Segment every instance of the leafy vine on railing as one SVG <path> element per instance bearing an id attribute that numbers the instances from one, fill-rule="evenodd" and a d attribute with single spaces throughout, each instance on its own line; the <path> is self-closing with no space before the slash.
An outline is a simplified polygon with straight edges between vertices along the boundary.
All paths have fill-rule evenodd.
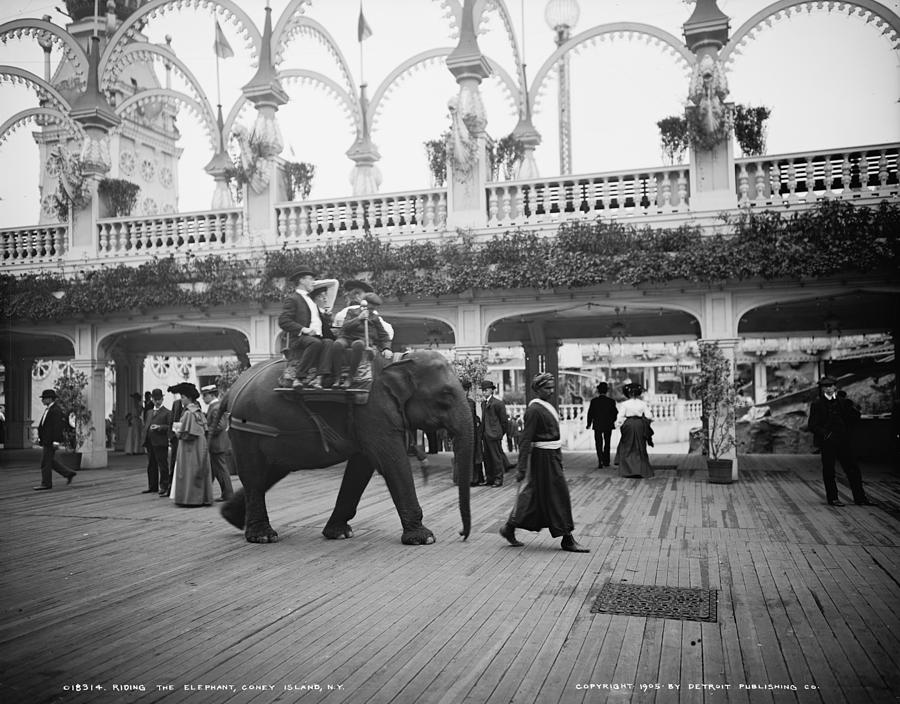
<path id="1" fill-rule="evenodd" d="M 900 255 L 900 206 L 885 201 L 875 208 L 828 200 L 808 211 L 783 214 L 769 211 L 742 213 L 723 223 L 730 235 L 706 235 L 695 225 L 656 230 L 600 221 L 563 223 L 555 237 L 547 238 L 524 232 L 509 232 L 478 245 L 470 235 L 462 234 L 452 241 L 394 245 L 367 234 L 347 243 L 323 245 L 309 250 L 285 249 L 266 253 L 265 261 L 253 266 L 236 257 L 154 258 L 134 268 L 122 265 L 90 271 L 70 280 L 56 274 L 0 275 L 0 313 L 5 319 L 30 320 L 67 319 L 90 311 L 101 314 L 186 305 L 201 307 L 281 301 L 284 278 L 303 264 L 327 276 L 341 279 L 365 276 L 384 297 L 450 297 L 471 289 L 576 288 L 609 282 L 622 285 L 656 284 L 679 280 L 710 285 L 734 280 L 813 278 L 855 271 L 896 270 Z M 188 282 L 205 282 L 203 289 L 183 290 Z"/>

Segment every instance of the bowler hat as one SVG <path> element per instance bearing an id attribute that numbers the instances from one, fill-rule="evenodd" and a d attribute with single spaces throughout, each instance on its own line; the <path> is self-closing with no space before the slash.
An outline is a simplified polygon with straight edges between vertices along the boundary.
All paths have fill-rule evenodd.
<path id="1" fill-rule="evenodd" d="M 836 386 L 838 381 L 834 378 L 829 376 L 823 376 L 818 382 L 818 386 Z"/>
<path id="2" fill-rule="evenodd" d="M 48 398 L 55 400 L 58 397 L 55 391 L 51 389 L 45 389 L 41 394 L 41 399 Z"/>
<path id="3" fill-rule="evenodd" d="M 363 300 L 365 300 L 370 307 L 376 308 L 382 305 L 382 300 L 377 294 L 373 293 L 367 293 L 363 296 Z"/>
<path id="4" fill-rule="evenodd" d="M 481 383 L 481 388 L 482 390 L 491 389 L 495 389 L 496 387 L 494 383 L 492 381 L 488 380 L 483 380 Z"/>
<path id="5" fill-rule="evenodd" d="M 310 269 L 305 267 L 301 267 L 295 271 L 287 277 L 289 281 L 294 282 L 298 281 L 301 277 L 310 276 L 314 278 L 317 276 L 315 272 Z"/>
<path id="6" fill-rule="evenodd" d="M 371 285 L 363 281 L 359 280 L 355 280 L 351 279 L 344 282 L 343 287 L 344 291 L 349 291 L 353 289 L 359 289 L 365 292 L 371 292 L 374 290 Z"/>
<path id="7" fill-rule="evenodd" d="M 156 399 L 162 399 L 163 397 L 163 393 L 161 389 L 157 388 L 156 388 L 151 391 L 151 398 Z"/>

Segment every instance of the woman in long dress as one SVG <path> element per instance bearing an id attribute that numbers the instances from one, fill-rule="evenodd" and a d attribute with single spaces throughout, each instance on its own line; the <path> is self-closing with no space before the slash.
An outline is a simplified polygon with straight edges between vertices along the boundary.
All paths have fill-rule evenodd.
<path id="1" fill-rule="evenodd" d="M 652 431 L 649 426 L 654 417 L 648 405 L 641 398 L 644 389 L 637 383 L 626 385 L 623 389 L 627 399 L 620 404 L 616 425 L 620 429 L 621 435 L 617 451 L 617 461 L 620 476 L 632 478 L 651 478 L 654 473 L 648 457 L 647 447 Z"/>
<path id="2" fill-rule="evenodd" d="M 176 433 L 179 439 L 175 469 L 170 495 L 177 506 L 208 506 L 213 504 L 213 491 L 211 477 L 211 469 L 206 432 L 208 427 L 206 418 L 198 402 L 199 392 L 192 383 L 181 383 L 169 390 L 180 394 L 184 410 L 180 418 L 180 427 Z"/>
<path id="3" fill-rule="evenodd" d="M 125 438 L 124 448 L 124 452 L 129 455 L 143 454 L 144 451 L 142 446 L 143 438 L 143 406 L 140 393 L 136 392 L 130 395 L 130 404 L 129 411 L 126 415 L 126 420 L 128 425 Z"/>

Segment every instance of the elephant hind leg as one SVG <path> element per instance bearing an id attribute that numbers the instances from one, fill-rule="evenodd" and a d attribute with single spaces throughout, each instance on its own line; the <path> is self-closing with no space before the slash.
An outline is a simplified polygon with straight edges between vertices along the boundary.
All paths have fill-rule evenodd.
<path id="1" fill-rule="evenodd" d="M 242 488 L 234 493 L 232 498 L 225 502 L 221 507 L 220 512 L 223 518 L 238 529 L 243 530 L 245 526 L 246 505 L 245 492 Z"/>
<path id="2" fill-rule="evenodd" d="M 355 454 L 349 458 L 344 473 L 341 485 L 333 512 L 322 532 L 325 537 L 331 539 L 341 539 L 354 537 L 349 521 L 355 516 L 360 499 L 374 472 L 374 466 L 368 458 L 361 454 Z"/>

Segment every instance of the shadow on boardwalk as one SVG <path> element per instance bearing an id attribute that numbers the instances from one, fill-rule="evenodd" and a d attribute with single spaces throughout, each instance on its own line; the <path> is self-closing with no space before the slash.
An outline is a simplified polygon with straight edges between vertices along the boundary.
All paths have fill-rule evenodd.
<path id="1" fill-rule="evenodd" d="M 0 628 L 0 697 L 5 702 L 272 702 L 537 702 L 892 702 L 900 695 L 900 556 L 898 548 L 900 473 L 864 466 L 867 489 L 879 507 L 853 507 L 846 485 L 840 487 L 846 509 L 825 506 L 816 456 L 759 456 L 743 458 L 742 481 L 728 486 L 708 484 L 699 457 L 652 456 L 661 469 L 651 480 L 629 480 L 595 468 L 593 453 L 566 454 L 578 539 L 593 549 L 589 555 L 565 554 L 547 533 L 521 533 L 525 548 L 509 548 L 497 533 L 515 497 L 514 481 L 501 488 L 473 488 L 473 534 L 466 543 L 456 536 L 460 525 L 447 454 L 435 456 L 429 484 L 415 478 L 426 521 L 438 538 L 433 546 L 401 546 L 400 525 L 383 481 L 375 477 L 362 500 L 351 541 L 327 541 L 320 535 L 339 487 L 340 468 L 293 473 L 269 494 L 269 511 L 281 543 L 251 546 L 211 508 L 179 509 L 166 499 L 140 493 L 146 483 L 143 458 L 114 455 L 111 468 L 82 471 L 70 487 L 58 481 L 53 491 L 38 492 L 37 452 L 2 451 L 2 624 Z M 607 583 L 716 589 L 718 610 L 716 623 L 590 612 L 591 603 Z"/>

